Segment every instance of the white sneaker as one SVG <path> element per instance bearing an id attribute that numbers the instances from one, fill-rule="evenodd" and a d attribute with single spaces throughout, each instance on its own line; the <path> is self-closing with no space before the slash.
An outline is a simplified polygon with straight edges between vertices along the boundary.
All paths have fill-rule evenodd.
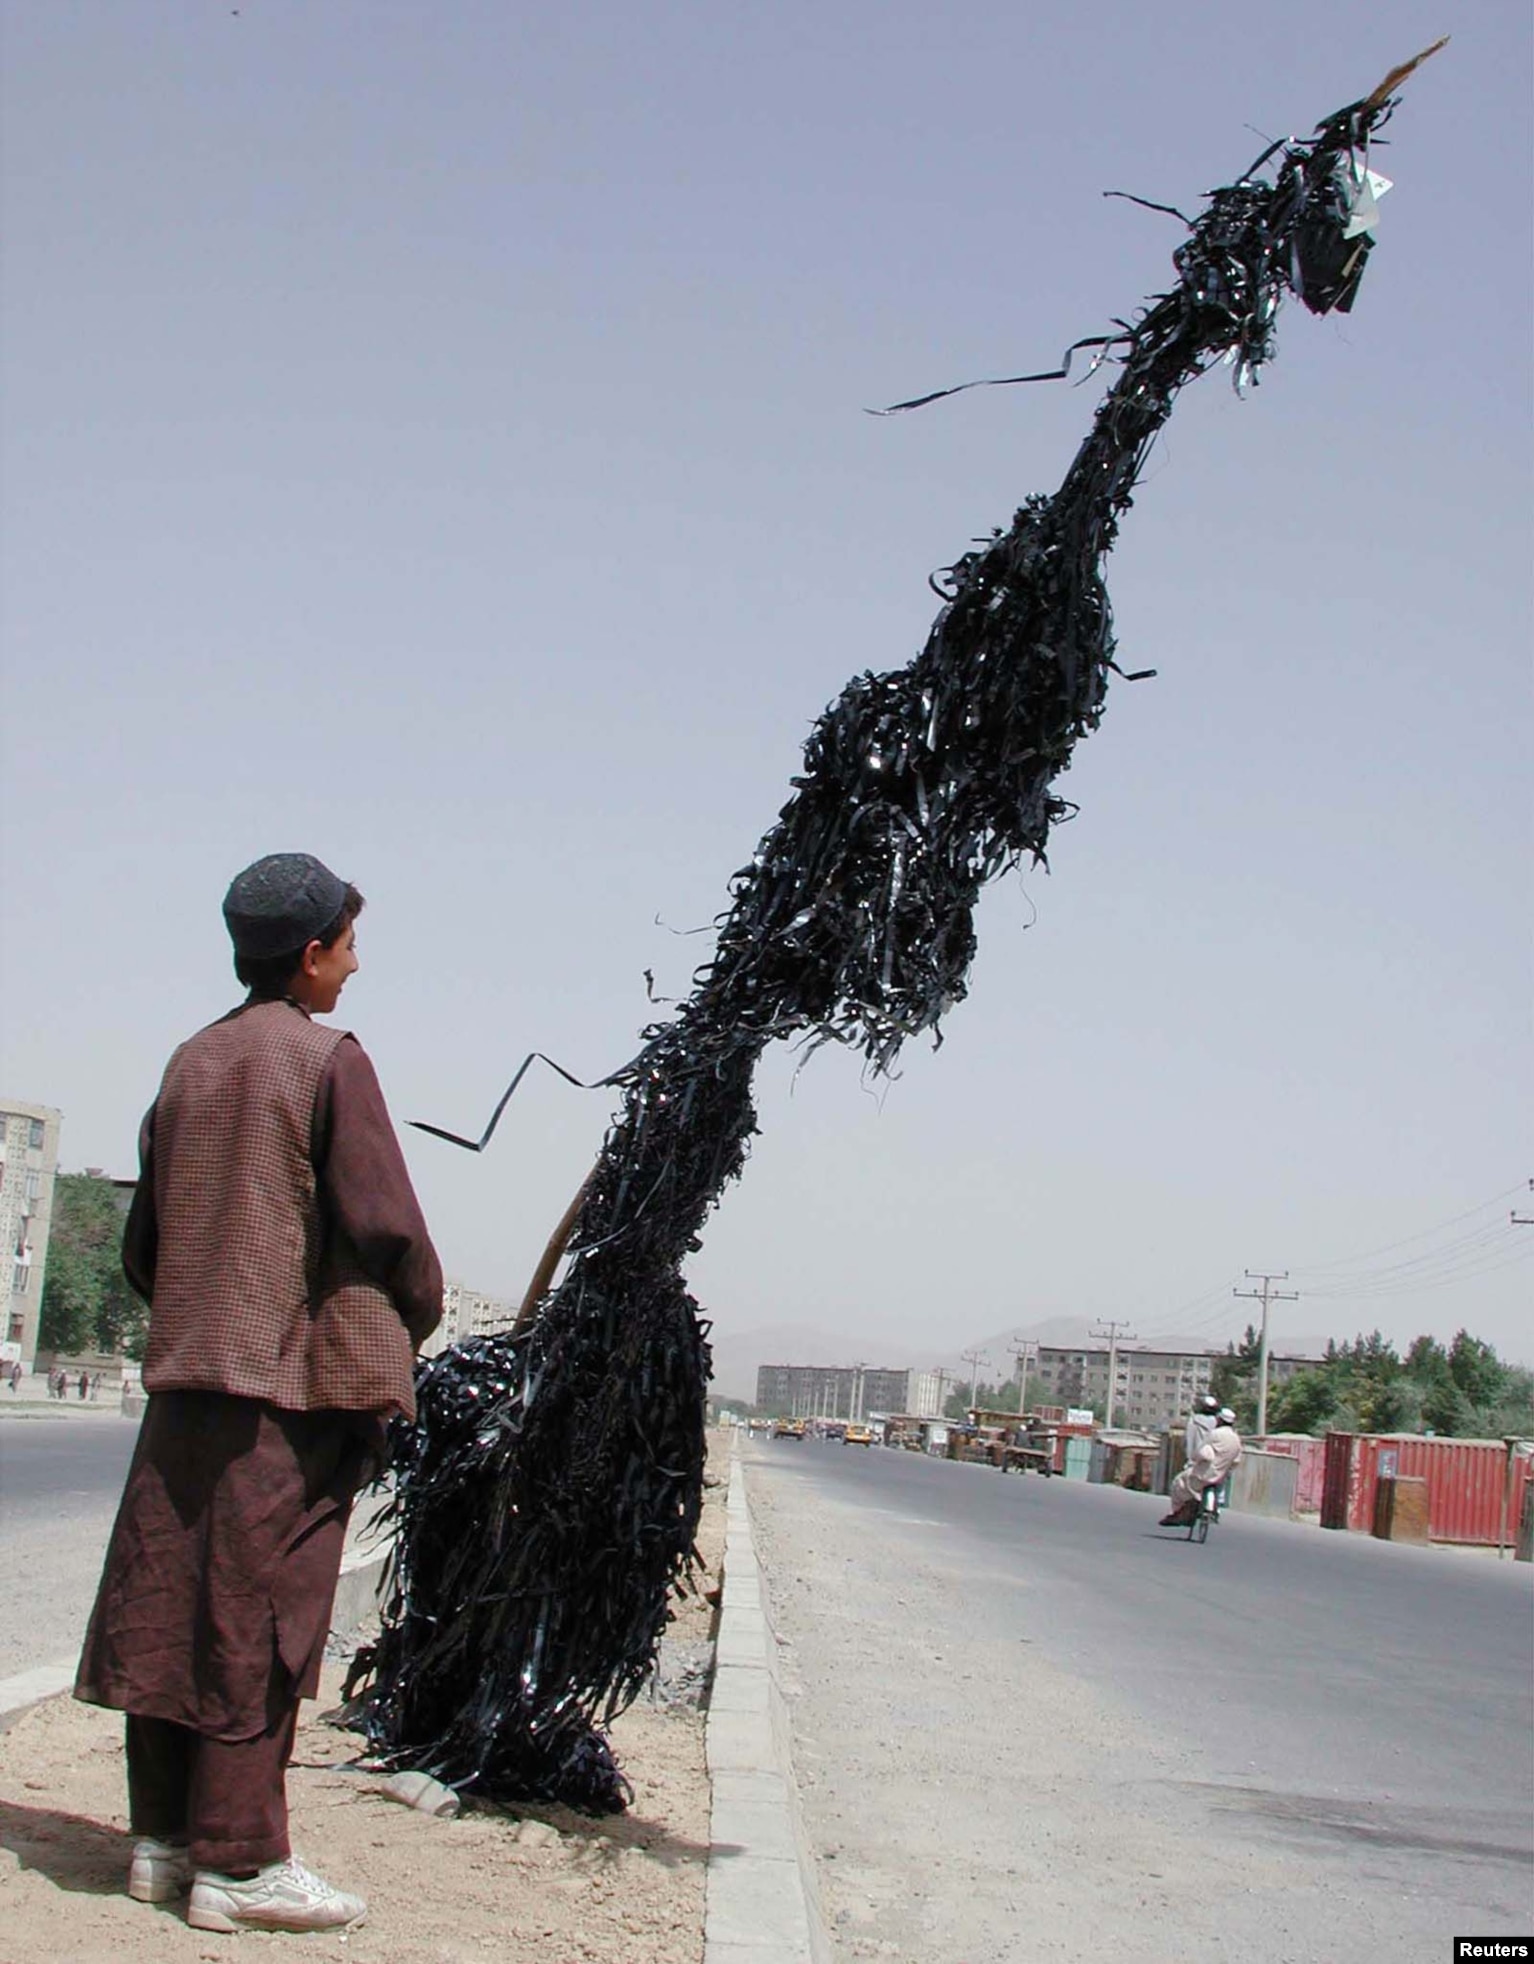
<path id="1" fill-rule="evenodd" d="M 185 1841 L 164 1840 L 154 1837 L 140 1837 L 134 1844 L 128 1882 L 128 1895 L 134 1900 L 147 1903 L 158 1903 L 172 1900 L 187 1891 L 193 1880 L 193 1871 L 188 1847 Z"/>
<path id="2" fill-rule="evenodd" d="M 338 1890 L 311 1872 L 295 1857 L 269 1865 L 247 1880 L 211 1871 L 198 1871 L 193 1882 L 187 1918 L 189 1926 L 224 1934 L 246 1929 L 303 1932 L 349 1928 L 362 1923 L 366 1914 L 365 1899 Z"/>

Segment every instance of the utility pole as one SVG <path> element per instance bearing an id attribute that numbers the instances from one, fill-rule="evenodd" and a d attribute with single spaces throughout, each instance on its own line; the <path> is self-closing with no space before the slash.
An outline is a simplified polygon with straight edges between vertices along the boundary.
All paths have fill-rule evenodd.
<path id="1" fill-rule="evenodd" d="M 1272 1301 L 1299 1300 L 1298 1292 L 1287 1292 L 1274 1289 L 1272 1285 L 1279 1280 L 1288 1279 L 1288 1272 L 1257 1272 L 1244 1270 L 1246 1278 L 1261 1282 L 1261 1289 L 1248 1291 L 1233 1289 L 1233 1296 L 1261 1301 L 1262 1309 L 1259 1348 L 1257 1418 L 1256 1430 L 1259 1437 L 1266 1436 L 1269 1350 L 1269 1306 Z"/>
<path id="2" fill-rule="evenodd" d="M 1108 1392 L 1106 1408 L 1105 1429 L 1113 1429 L 1116 1400 L 1116 1368 L 1118 1349 L 1121 1339 L 1131 1342 L 1138 1341 L 1137 1335 L 1128 1332 L 1127 1321 L 1107 1319 L 1107 1327 L 1093 1330 L 1088 1333 L 1092 1339 L 1108 1338 L 1109 1344 Z"/>
<path id="3" fill-rule="evenodd" d="M 1015 1336 L 1013 1340 L 1014 1346 L 1013 1354 L 1017 1369 L 1019 1390 L 1019 1416 L 1023 1413 L 1026 1403 L 1027 1371 L 1027 1360 L 1030 1352 L 1037 1353 L 1039 1347 L 1036 1341 Z"/>
<path id="4" fill-rule="evenodd" d="M 971 1409 L 975 1407 L 977 1401 L 978 1381 L 978 1373 L 980 1365 L 985 1359 L 985 1353 L 977 1350 L 962 1352 L 962 1361 L 970 1364 L 972 1368 L 971 1391 Z"/>

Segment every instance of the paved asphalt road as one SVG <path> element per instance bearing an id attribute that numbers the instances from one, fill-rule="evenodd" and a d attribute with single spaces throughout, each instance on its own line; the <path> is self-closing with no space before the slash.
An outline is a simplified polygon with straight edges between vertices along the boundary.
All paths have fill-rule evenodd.
<path id="1" fill-rule="evenodd" d="M 1534 1929 L 1534 1571 L 1481 1553 L 1413 1549 L 1253 1517 L 1227 1516 L 1202 1548 L 1156 1526 L 1165 1502 L 1114 1490 L 823 1442 L 746 1443 L 749 1491 L 778 1631 L 806 1825 L 839 1958 L 1175 1957 L 1211 1947 L 1256 1961 L 1448 1958 L 1450 1936 Z"/>
<path id="2" fill-rule="evenodd" d="M 77 1649 L 93 1598 L 102 1558 L 138 1432 L 138 1423 L 105 1411 L 77 1413 L 68 1418 L 0 1416 L 0 1599 L 0 1679 L 36 1666 L 61 1662 Z"/>

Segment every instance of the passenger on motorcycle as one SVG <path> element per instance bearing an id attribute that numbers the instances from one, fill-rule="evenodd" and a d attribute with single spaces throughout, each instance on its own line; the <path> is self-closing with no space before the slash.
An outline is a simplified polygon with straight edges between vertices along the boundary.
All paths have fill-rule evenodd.
<path id="1" fill-rule="evenodd" d="M 1220 1485 L 1242 1456 L 1242 1443 L 1235 1429 L 1234 1413 L 1228 1406 L 1217 1411 L 1215 1427 L 1173 1483 L 1170 1492 L 1171 1510 L 1159 1521 L 1161 1526 L 1187 1526 L 1196 1516 L 1206 1488 Z"/>

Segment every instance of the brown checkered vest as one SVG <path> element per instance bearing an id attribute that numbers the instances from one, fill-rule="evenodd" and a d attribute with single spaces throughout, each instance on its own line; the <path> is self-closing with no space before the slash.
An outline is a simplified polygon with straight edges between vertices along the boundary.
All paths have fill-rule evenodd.
<path id="1" fill-rule="evenodd" d="M 143 1382 L 149 1391 L 203 1388 L 262 1400 L 285 1409 L 414 1410 L 411 1340 L 389 1294 L 365 1275 L 349 1242 L 321 1213 L 312 1153 L 316 1097 L 332 1055 L 347 1033 L 315 1024 L 291 1003 L 263 1002 L 245 1007 L 198 1033 L 173 1053 L 153 1113 L 153 1170 L 158 1246 Z"/>

